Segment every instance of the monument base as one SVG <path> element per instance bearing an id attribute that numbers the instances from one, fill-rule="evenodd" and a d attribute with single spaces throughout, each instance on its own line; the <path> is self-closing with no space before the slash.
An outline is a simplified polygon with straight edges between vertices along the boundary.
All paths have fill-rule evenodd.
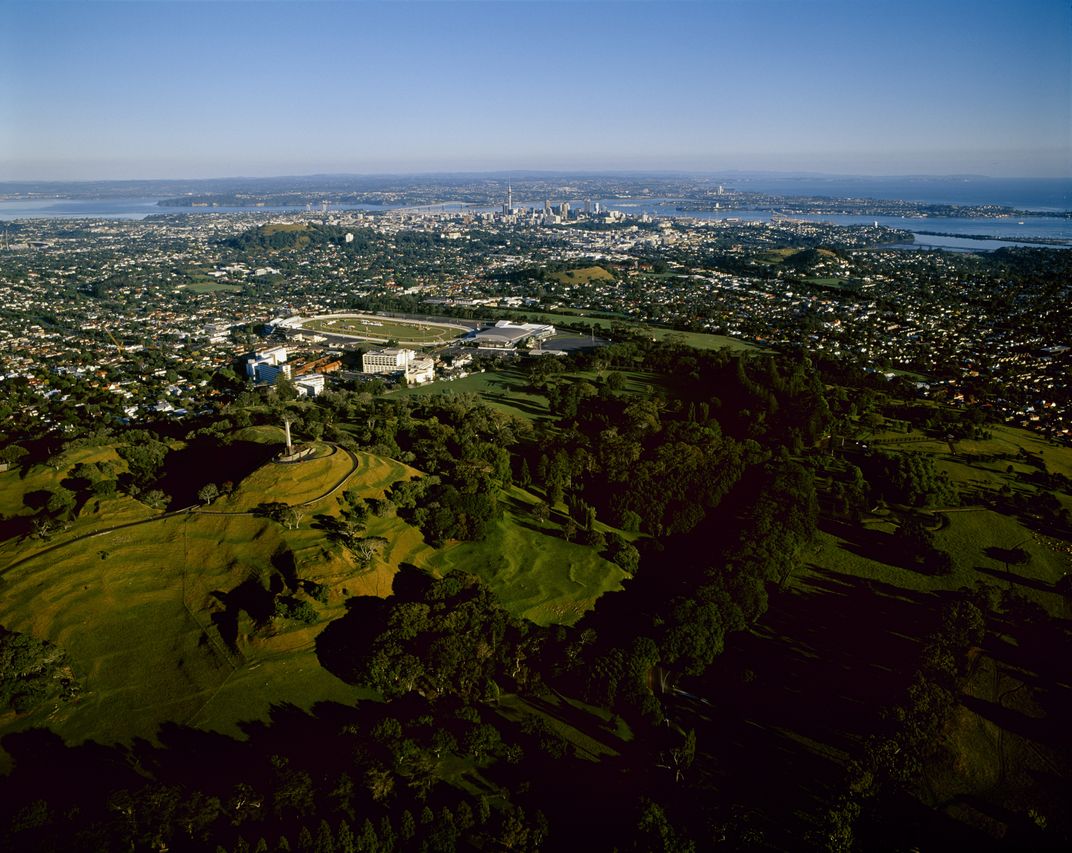
<path id="1" fill-rule="evenodd" d="M 276 457 L 275 461 L 282 463 L 292 463 L 302 461 L 311 457 L 315 454 L 316 450 L 315 446 L 311 445 L 302 445 L 292 448 L 289 453 L 285 450 Z"/>

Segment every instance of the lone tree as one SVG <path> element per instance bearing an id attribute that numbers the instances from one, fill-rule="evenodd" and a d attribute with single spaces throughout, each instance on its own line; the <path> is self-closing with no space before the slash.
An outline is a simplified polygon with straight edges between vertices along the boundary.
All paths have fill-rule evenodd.
<path id="1" fill-rule="evenodd" d="M 298 529 L 305 514 L 303 509 L 298 506 L 287 506 L 282 513 L 281 523 L 289 530 Z"/>
<path id="2" fill-rule="evenodd" d="M 207 505 L 213 502 L 219 495 L 219 488 L 213 483 L 208 483 L 199 490 L 197 495 L 200 502 Z"/>
<path id="3" fill-rule="evenodd" d="M 16 445 L 9 445 L 0 450 L 0 463 L 5 463 L 12 467 L 18 466 L 23 458 L 29 453 L 26 449 Z"/>
<path id="4" fill-rule="evenodd" d="M 994 546 L 986 548 L 984 553 L 991 558 L 1003 563 L 1005 568 L 1006 573 L 1010 573 L 1012 567 L 1027 565 L 1031 560 L 1031 554 L 1022 547 L 1023 542 L 1011 548 L 1005 548 Z"/>

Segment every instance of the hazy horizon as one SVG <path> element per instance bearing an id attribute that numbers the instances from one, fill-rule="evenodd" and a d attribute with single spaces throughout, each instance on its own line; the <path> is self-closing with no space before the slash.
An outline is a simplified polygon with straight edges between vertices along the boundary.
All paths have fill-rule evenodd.
<path id="1" fill-rule="evenodd" d="M 811 171 L 807 170 L 741 169 L 737 168 L 693 170 L 648 168 L 640 169 L 544 169 L 519 167 L 510 169 L 436 169 L 405 171 L 360 172 L 352 171 L 257 174 L 182 175 L 171 177 L 138 175 L 122 178 L 30 178 L 0 179 L 0 185 L 29 184 L 93 184 L 297 180 L 356 178 L 450 178 L 469 177 L 478 178 L 527 177 L 689 177 L 706 178 L 729 177 L 767 177 L 777 179 L 815 179 L 897 181 L 901 180 L 912 181 L 1072 181 L 1072 176 L 1007 175 L 1003 176 L 974 173 L 905 173 L 899 174 Z"/>
<path id="2" fill-rule="evenodd" d="M 317 175 L 388 175 L 530 172 L 812 173 L 848 177 L 955 176 L 1030 179 L 1071 177 L 1072 11 L 1063 0 L 1024 2 L 777 2 L 428 2 L 8 2 L 0 42 L 0 181 L 192 180 Z"/>

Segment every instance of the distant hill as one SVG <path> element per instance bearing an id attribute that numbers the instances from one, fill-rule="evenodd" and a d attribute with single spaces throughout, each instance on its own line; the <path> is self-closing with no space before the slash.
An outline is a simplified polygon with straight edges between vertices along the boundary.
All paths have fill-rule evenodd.
<path id="1" fill-rule="evenodd" d="M 547 277 L 559 282 L 569 284 L 573 283 L 580 284 L 585 284 L 595 281 L 613 281 L 615 278 L 613 274 L 601 266 L 590 266 L 581 268 L 562 270 L 548 273 Z"/>

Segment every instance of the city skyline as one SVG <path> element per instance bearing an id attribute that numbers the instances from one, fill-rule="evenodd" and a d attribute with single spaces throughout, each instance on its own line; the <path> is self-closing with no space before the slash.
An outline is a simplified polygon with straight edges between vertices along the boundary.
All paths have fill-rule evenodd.
<path id="1" fill-rule="evenodd" d="M 1071 13 L 1066 3 L 920 3 L 726 3 L 579 2 L 527 3 L 237 2 L 7 3 L 0 53 L 0 180 L 82 180 L 475 171 L 760 171 L 871 175 L 972 173 L 997 177 L 1067 177 L 1071 174 L 1070 107 Z"/>

